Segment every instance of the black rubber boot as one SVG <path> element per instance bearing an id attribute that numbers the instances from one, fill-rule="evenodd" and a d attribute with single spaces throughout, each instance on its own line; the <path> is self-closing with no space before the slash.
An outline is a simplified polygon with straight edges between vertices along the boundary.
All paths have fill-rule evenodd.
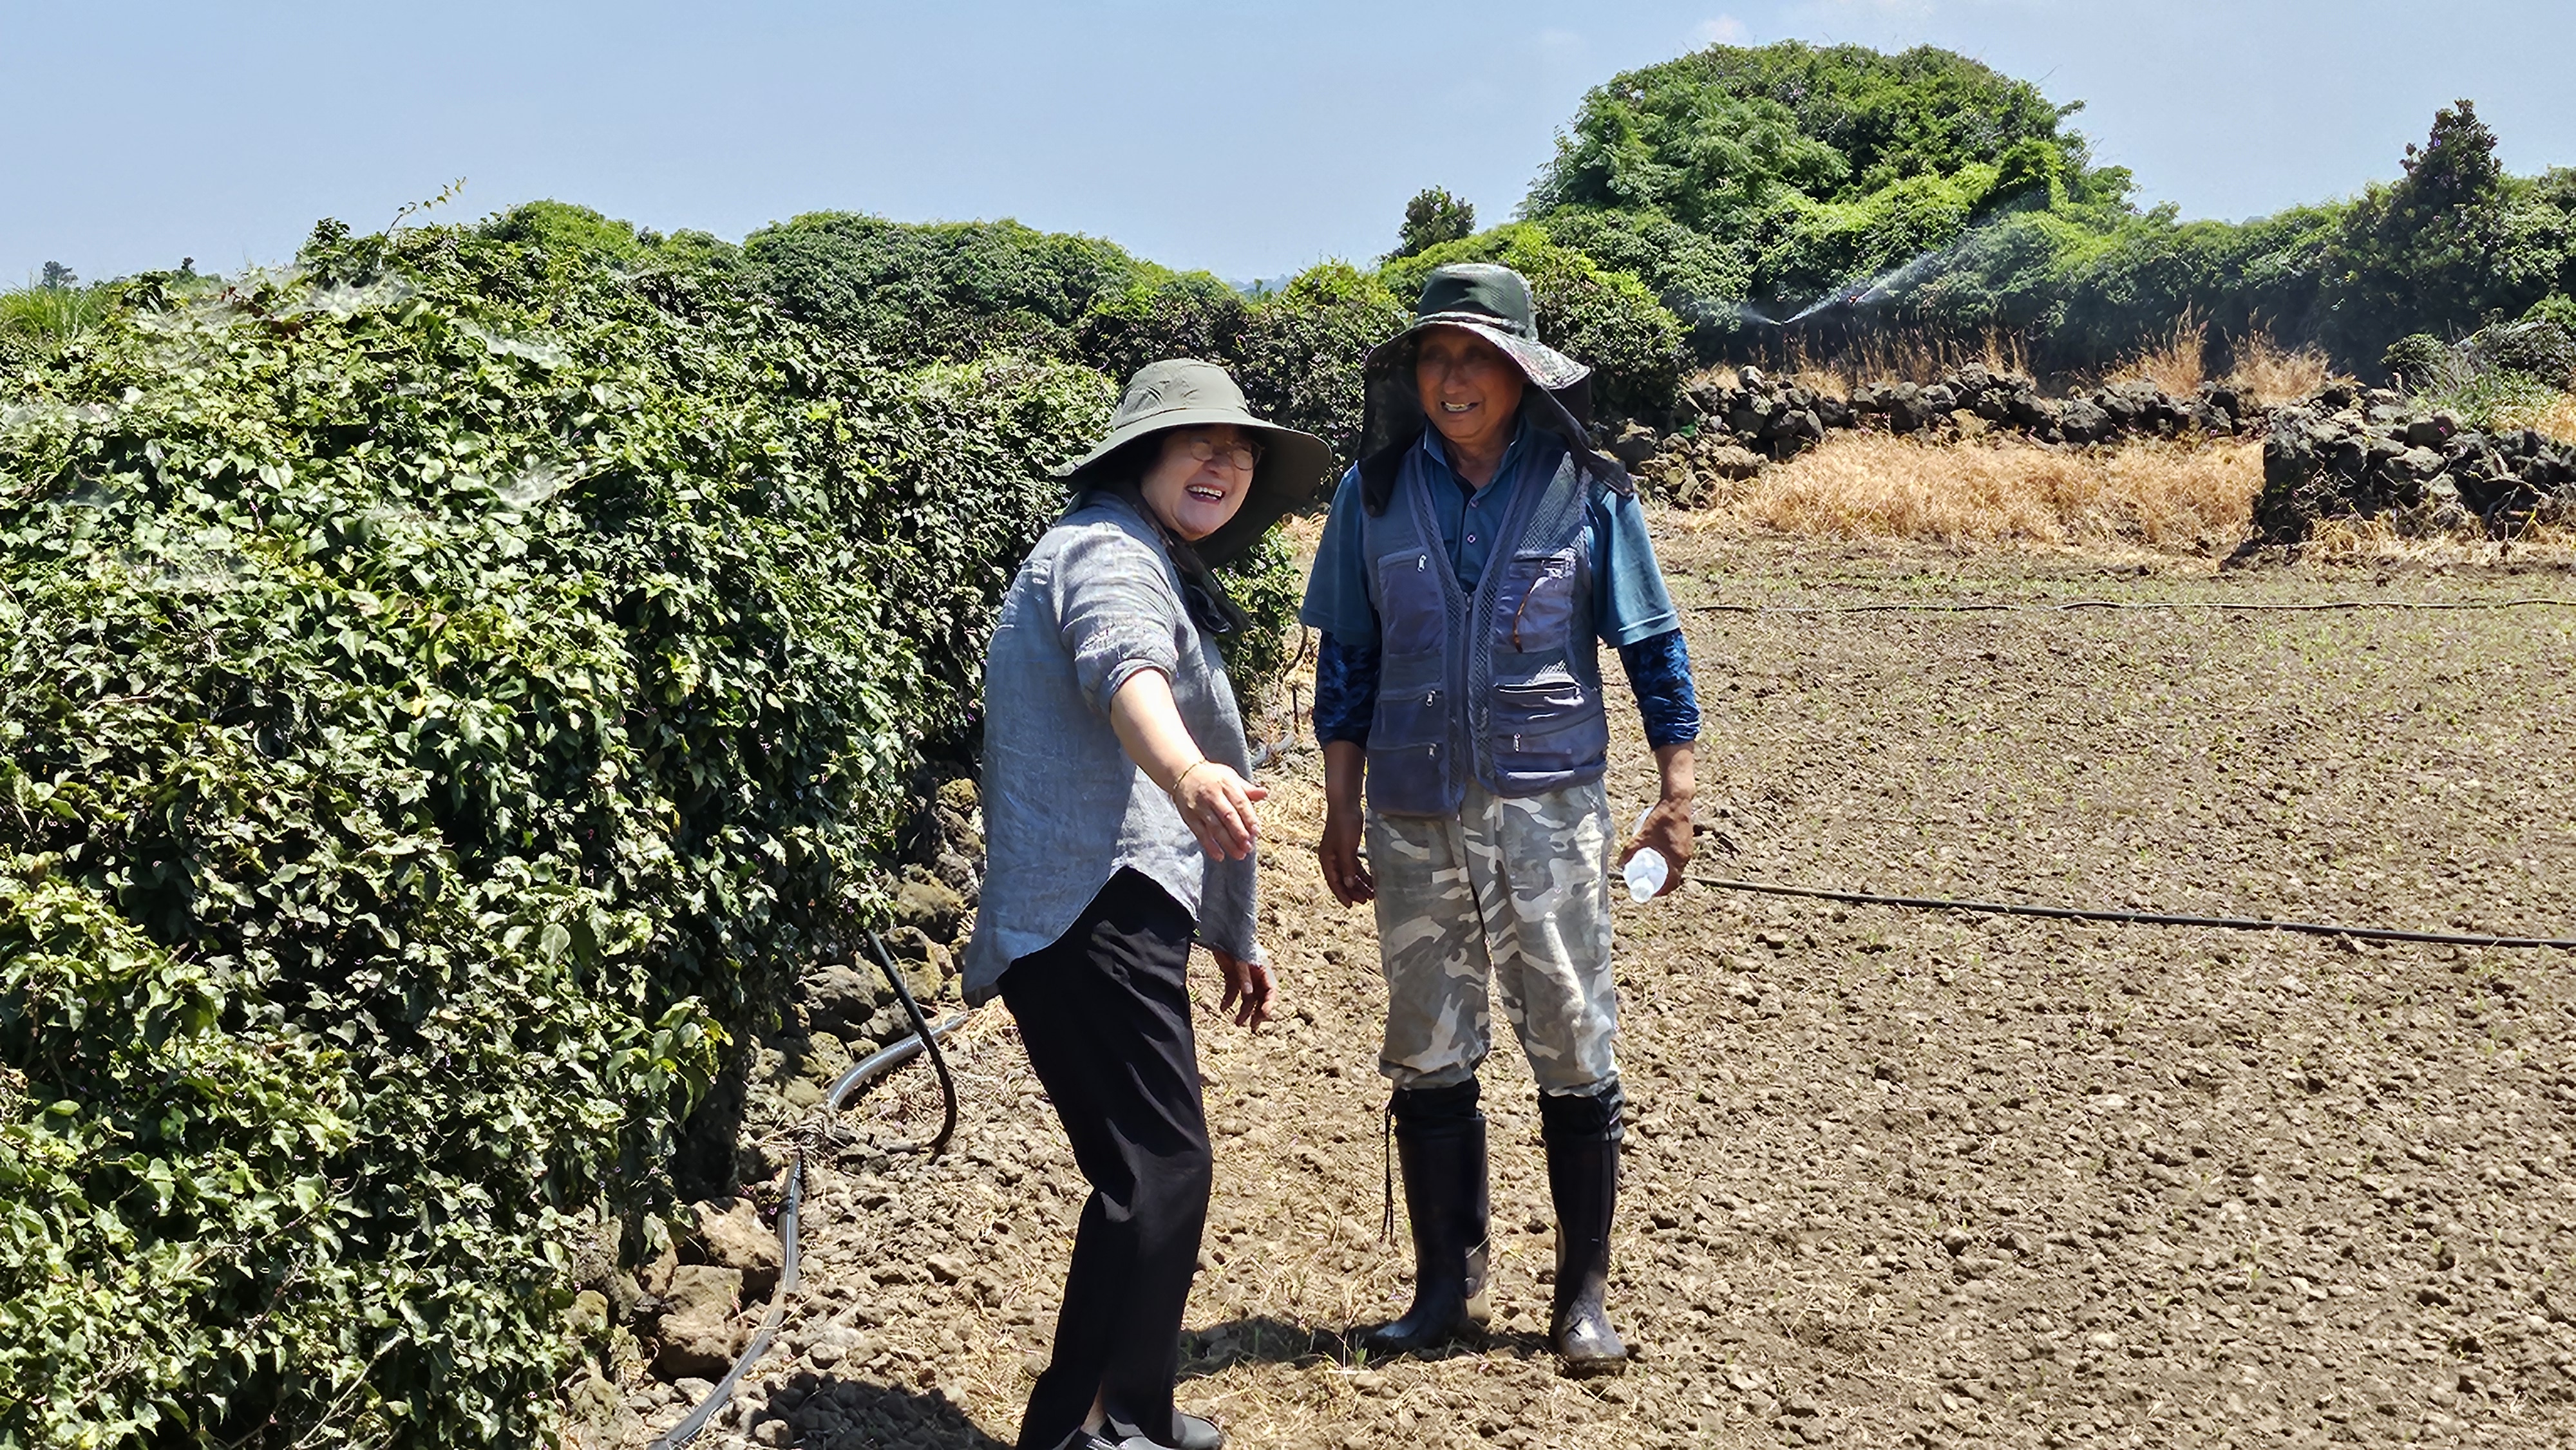
<path id="1" fill-rule="evenodd" d="M 1149 1435 L 1136 1425 L 1114 1415 L 1107 1417 L 1103 1437 L 1114 1437 L 1122 1443 L 1136 1441 L 1170 1450 L 1224 1450 L 1226 1439 L 1213 1421 L 1175 1410 L 1173 1430 L 1168 1437 Z"/>
<path id="2" fill-rule="evenodd" d="M 1485 1297 L 1489 1203 L 1486 1124 L 1478 1105 L 1478 1084 L 1472 1079 L 1450 1088 L 1396 1091 L 1391 1112 L 1416 1258 L 1414 1300 L 1404 1317 L 1363 1332 L 1359 1345 L 1374 1358 L 1410 1353 L 1477 1330 L 1488 1317 Z"/>
<path id="3" fill-rule="evenodd" d="M 1566 1375 L 1578 1377 L 1621 1373 L 1628 1363 L 1628 1349 L 1607 1318 L 1604 1303 L 1617 1192 L 1624 1095 L 1616 1082 L 1595 1097 L 1541 1095 L 1541 1112 L 1551 1191 L 1558 1221 L 1558 1248 L 1550 1338 Z"/>

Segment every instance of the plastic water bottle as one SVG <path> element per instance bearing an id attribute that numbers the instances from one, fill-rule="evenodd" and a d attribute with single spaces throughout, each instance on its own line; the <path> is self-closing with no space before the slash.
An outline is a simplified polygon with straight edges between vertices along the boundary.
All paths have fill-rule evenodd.
<path id="1" fill-rule="evenodd" d="M 1630 858 L 1622 870 L 1632 901 L 1642 903 L 1655 897 L 1665 887 L 1670 875 L 1670 863 L 1661 852 L 1652 847 L 1644 847 Z M 1651 807 L 1639 816 L 1630 833 L 1632 838 L 1640 832 L 1653 811 Z"/>

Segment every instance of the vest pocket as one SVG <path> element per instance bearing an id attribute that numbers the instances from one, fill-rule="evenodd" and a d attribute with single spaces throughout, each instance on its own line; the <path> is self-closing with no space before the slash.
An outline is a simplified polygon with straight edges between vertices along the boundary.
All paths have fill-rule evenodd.
<path id="1" fill-rule="evenodd" d="M 1375 707 L 1366 754 L 1366 787 L 1369 803 L 1379 811 L 1401 815 L 1438 815 L 1449 811 L 1447 755 L 1449 728 L 1446 693 L 1436 687 L 1382 688 Z"/>
<path id="2" fill-rule="evenodd" d="M 1574 594 L 1578 570 L 1575 546 L 1548 552 L 1526 551 L 1515 554 L 1499 587 L 1495 615 L 1497 647 L 1518 652 L 1542 652 L 1566 647 L 1574 610 Z"/>
<path id="3" fill-rule="evenodd" d="M 1377 561 L 1382 648 L 1389 657 L 1441 652 L 1447 623 L 1447 603 L 1442 584 L 1427 552 L 1412 550 L 1386 556 Z"/>
<path id="4" fill-rule="evenodd" d="M 1597 769 L 1606 758 L 1607 734 L 1606 714 L 1586 686 L 1558 664 L 1517 680 L 1496 681 L 1490 726 L 1496 785 L 1504 791 L 1551 788 L 1563 777 Z"/>
<path id="5" fill-rule="evenodd" d="M 1407 689 L 1382 685 L 1373 713 L 1369 742 L 1371 750 L 1383 746 L 1406 747 L 1440 743 L 1446 739 L 1448 722 L 1444 693 L 1436 687 Z"/>

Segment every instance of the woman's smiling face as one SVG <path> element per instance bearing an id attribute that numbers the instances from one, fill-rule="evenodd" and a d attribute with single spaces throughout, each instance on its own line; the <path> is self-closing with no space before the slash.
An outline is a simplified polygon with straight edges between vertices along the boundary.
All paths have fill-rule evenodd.
<path id="1" fill-rule="evenodd" d="M 1191 543 L 1205 538 L 1232 520 L 1246 499 L 1262 448 L 1257 437 L 1229 423 L 1174 429 L 1163 435 L 1161 450 L 1140 481 L 1140 493 L 1166 527 Z"/>

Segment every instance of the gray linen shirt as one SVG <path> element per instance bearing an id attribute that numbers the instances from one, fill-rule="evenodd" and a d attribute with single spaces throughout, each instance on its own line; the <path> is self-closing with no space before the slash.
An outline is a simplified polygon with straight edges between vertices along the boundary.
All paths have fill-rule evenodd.
<path id="1" fill-rule="evenodd" d="M 1109 720 L 1110 699 L 1140 670 L 1160 670 L 1168 677 L 1180 716 L 1201 752 L 1249 777 L 1249 753 L 1238 708 L 1216 644 L 1198 631 L 1182 600 L 1179 576 L 1157 531 L 1123 499 L 1099 495 L 1052 526 L 1020 569 L 1005 598 L 985 664 L 982 796 L 987 862 L 979 910 L 962 971 L 968 1003 L 989 1001 L 1008 965 L 1060 938 L 1117 870 L 1132 867 L 1160 885 L 1196 918 L 1198 941 L 1244 959 L 1261 960 L 1255 937 L 1255 859 L 1219 860 L 1207 857 L 1165 793 L 1124 754 Z"/>

